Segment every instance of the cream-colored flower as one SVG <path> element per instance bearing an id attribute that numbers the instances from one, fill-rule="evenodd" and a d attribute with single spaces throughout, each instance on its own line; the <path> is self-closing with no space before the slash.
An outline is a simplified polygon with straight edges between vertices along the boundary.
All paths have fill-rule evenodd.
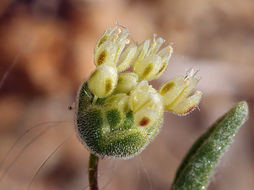
<path id="1" fill-rule="evenodd" d="M 117 70 L 120 71 L 126 70 L 131 65 L 133 60 L 135 57 L 137 49 L 136 45 L 132 44 L 128 47 L 125 47 L 129 44 L 130 40 L 128 39 L 129 33 L 129 31 L 125 28 L 123 28 L 118 25 L 111 29 L 108 29 L 99 39 L 96 44 L 95 49 L 95 54 L 94 61 L 96 66 L 102 65 L 103 64 L 112 66 L 116 66 Z"/>
<path id="2" fill-rule="evenodd" d="M 174 78 L 163 85 L 160 90 L 160 93 L 163 97 L 164 104 L 165 110 L 171 111 L 175 113 L 180 115 L 184 115 L 195 109 L 198 105 L 200 101 L 202 96 L 202 92 L 198 91 L 196 91 L 192 96 L 191 94 L 200 79 L 199 77 L 196 77 L 197 72 L 193 69 L 191 69 L 184 78 L 183 76 L 182 76 Z"/>
<path id="3" fill-rule="evenodd" d="M 164 48 L 160 50 L 160 49 L 164 42 L 164 40 L 160 37 L 156 39 L 155 35 L 153 41 L 147 40 L 141 44 L 138 48 L 137 57 L 134 64 L 134 72 L 138 74 L 139 78 L 142 80 L 152 80 L 160 77 L 166 69 L 173 50 L 171 46 L 164 47 Z"/>

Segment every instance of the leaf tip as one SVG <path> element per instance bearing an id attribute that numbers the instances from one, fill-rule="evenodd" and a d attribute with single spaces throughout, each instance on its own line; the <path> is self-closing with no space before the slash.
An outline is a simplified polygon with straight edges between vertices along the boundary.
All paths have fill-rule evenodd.
<path id="1" fill-rule="evenodd" d="M 241 115 L 243 124 L 248 118 L 248 114 L 249 112 L 248 103 L 246 101 L 242 101 L 238 103 L 235 107 L 235 112 L 240 115 Z"/>
<path id="2" fill-rule="evenodd" d="M 238 109 L 242 111 L 243 114 L 244 112 L 247 117 L 249 111 L 248 107 L 248 103 L 246 101 L 243 101 L 239 102 L 237 106 L 238 108 Z"/>

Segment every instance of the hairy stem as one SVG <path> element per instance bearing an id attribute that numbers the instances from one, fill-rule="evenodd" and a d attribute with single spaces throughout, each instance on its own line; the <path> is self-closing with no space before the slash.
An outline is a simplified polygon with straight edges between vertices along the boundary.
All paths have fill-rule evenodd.
<path id="1" fill-rule="evenodd" d="M 98 176 L 98 166 L 99 158 L 95 155 L 91 153 L 90 155 L 89 162 L 89 166 L 88 170 L 89 176 L 89 182 L 90 190 L 98 190 L 98 184 L 97 180 Z"/>

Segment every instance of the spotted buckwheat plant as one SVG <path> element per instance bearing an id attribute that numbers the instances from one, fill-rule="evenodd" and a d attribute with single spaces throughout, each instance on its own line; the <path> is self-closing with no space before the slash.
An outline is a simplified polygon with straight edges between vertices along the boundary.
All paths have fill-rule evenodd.
<path id="1" fill-rule="evenodd" d="M 150 85 L 149 81 L 159 78 L 165 71 L 168 65 L 169 60 L 173 51 L 171 46 L 169 45 L 163 47 L 165 40 L 159 37 L 154 36 L 152 40 L 146 40 L 140 44 L 131 44 L 129 38 L 129 31 L 125 28 L 117 26 L 107 30 L 98 40 L 95 46 L 94 55 L 94 62 L 96 66 L 96 70 L 92 73 L 89 79 L 82 84 L 78 95 L 77 118 L 77 123 L 76 127 L 78 135 L 82 142 L 90 151 L 98 156 L 129 158 L 141 152 L 146 146 L 158 133 L 162 123 L 164 110 L 180 115 L 186 115 L 197 107 L 203 94 L 199 91 L 192 93 L 200 78 L 196 76 L 197 72 L 192 69 L 184 76 L 180 76 L 170 80 L 157 90 Z"/>
<path id="2" fill-rule="evenodd" d="M 197 75 L 197 71 L 192 69 L 188 71 L 186 75 L 177 77 L 170 80 L 163 85 L 157 90 L 150 85 L 149 81 L 159 78 L 166 70 L 173 50 L 170 45 L 164 45 L 164 39 L 154 36 L 152 40 L 146 40 L 140 44 L 134 44 L 130 43 L 128 30 L 117 25 L 107 30 L 98 40 L 95 46 L 94 56 L 95 70 L 87 80 L 81 84 L 78 94 L 75 106 L 76 112 L 75 126 L 76 132 L 81 142 L 87 147 L 90 152 L 90 156 L 88 170 L 88 174 L 90 190 L 98 190 L 98 163 L 100 158 L 106 157 L 124 159 L 130 158 L 139 153 L 151 142 L 158 133 L 162 125 L 164 111 L 169 111 L 178 115 L 185 115 L 191 112 L 198 106 L 202 96 L 201 91 L 193 91 L 200 79 Z M 197 139 L 188 152 L 179 167 L 171 186 L 170 190 L 203 190 L 207 188 L 214 170 L 216 166 L 227 149 L 232 142 L 236 134 L 248 117 L 248 104 L 244 101 L 239 103 L 221 117 Z M 2 164 L 8 157 L 14 146 L 9 151 L 0 164 L 0 186 L 3 179 L 22 152 L 38 138 L 46 132 L 49 128 L 47 128 L 25 145 L 6 169 L 2 171 Z M 62 142 L 45 160 L 38 169 L 32 179 L 27 189 L 29 190 L 33 182 L 39 171 L 47 161 L 63 144 Z M 18 139 L 14 145 L 22 139 L 25 135 L 38 126 L 29 129 Z"/>
<path id="3" fill-rule="evenodd" d="M 203 94 L 199 91 L 193 91 L 199 80 L 196 71 L 192 69 L 188 71 L 186 75 L 177 77 L 170 80 L 163 85 L 157 90 L 150 85 L 149 81 L 159 78 L 165 71 L 173 50 L 171 46 L 164 45 L 164 39 L 154 36 L 152 40 L 146 40 L 140 44 L 130 44 L 129 33 L 127 29 L 118 25 L 110 29 L 106 30 L 104 34 L 99 38 L 96 44 L 94 54 L 94 61 L 96 69 L 87 80 L 81 85 L 78 95 L 76 110 L 76 129 L 78 136 L 81 141 L 90 151 L 89 167 L 89 182 L 90 190 L 98 190 L 97 176 L 98 164 L 99 158 L 108 157 L 126 159 L 134 156 L 142 151 L 154 138 L 158 133 L 161 127 L 163 119 L 164 111 L 169 111 L 178 115 L 186 115 L 195 109 L 198 105 Z M 246 119 L 248 115 L 248 107 L 246 102 L 241 102 L 215 122 L 192 146 L 179 167 L 170 190 L 204 190 L 208 186 L 213 171 L 219 161 L 229 145 L 231 144 L 235 135 Z"/>

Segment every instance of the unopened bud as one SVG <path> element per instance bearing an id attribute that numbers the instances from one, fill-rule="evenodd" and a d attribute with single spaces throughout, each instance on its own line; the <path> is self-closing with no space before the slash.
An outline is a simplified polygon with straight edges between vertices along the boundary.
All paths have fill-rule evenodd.
<path id="1" fill-rule="evenodd" d="M 118 78 L 117 71 L 115 67 L 113 67 L 105 65 L 100 65 L 102 66 L 97 67 L 90 77 L 88 83 L 90 89 L 94 94 L 95 95 L 99 97 L 105 97 L 111 94 L 114 90 L 116 86 Z"/>
<path id="2" fill-rule="evenodd" d="M 120 73 L 118 76 L 118 82 L 116 88 L 114 92 L 117 93 L 126 93 L 126 94 L 130 92 L 137 84 L 138 78 L 138 76 L 134 73 L 128 72 L 130 73 Z"/>
<path id="3" fill-rule="evenodd" d="M 131 93 L 130 95 L 129 104 L 130 109 L 134 112 L 134 119 L 135 123 L 139 126 L 149 126 L 153 125 L 156 121 L 160 121 L 163 110 L 162 102 L 161 97 L 157 92 L 157 91 L 150 86 L 147 82 L 148 81 L 143 81 L 138 84 L 138 85 Z"/>

